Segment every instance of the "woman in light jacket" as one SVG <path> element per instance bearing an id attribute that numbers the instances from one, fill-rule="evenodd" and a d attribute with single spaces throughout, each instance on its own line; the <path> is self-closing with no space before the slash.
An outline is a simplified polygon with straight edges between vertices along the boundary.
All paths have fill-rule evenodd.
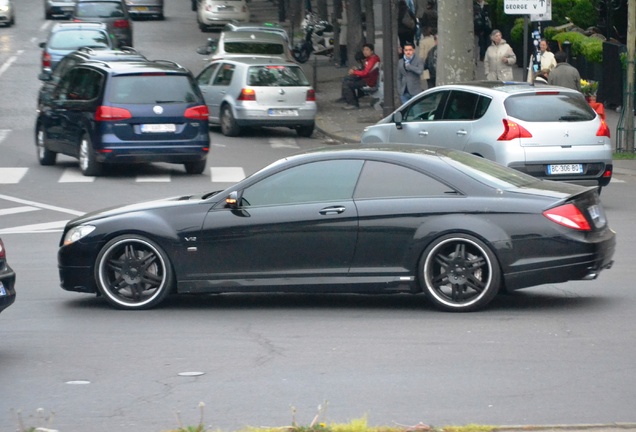
<path id="1" fill-rule="evenodd" d="M 486 51 L 484 62 L 485 72 L 487 80 L 512 81 L 513 77 L 512 66 L 516 64 L 516 56 L 511 48 L 502 37 L 500 30 L 493 30 L 490 35 L 492 43 Z"/>

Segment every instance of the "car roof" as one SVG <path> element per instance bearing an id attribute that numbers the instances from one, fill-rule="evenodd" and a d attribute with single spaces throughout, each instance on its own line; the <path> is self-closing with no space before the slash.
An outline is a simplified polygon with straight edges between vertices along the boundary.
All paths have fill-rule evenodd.
<path id="1" fill-rule="evenodd" d="M 86 22 L 63 22 L 55 23 L 51 29 L 51 33 L 59 31 L 69 30 L 84 29 L 107 29 L 106 23 L 85 21 Z"/>
<path id="2" fill-rule="evenodd" d="M 509 81 L 511 82 L 493 81 L 472 81 L 468 82 L 435 87 L 436 90 L 445 89 L 453 89 L 480 90 L 489 94 L 508 94 L 535 93 L 540 91 L 553 90 L 558 90 L 560 92 L 579 93 L 576 91 L 568 88 L 539 84 L 537 85 L 529 83 Z"/>
<path id="3" fill-rule="evenodd" d="M 270 42 L 280 42 L 284 43 L 285 41 L 281 34 L 269 31 L 223 31 L 221 34 L 220 39 L 222 39 L 226 42 L 231 41 L 247 41 Z"/>
<path id="4" fill-rule="evenodd" d="M 277 56 L 263 56 L 241 57 L 230 57 L 215 59 L 210 63 L 224 62 L 229 63 L 243 64 L 248 66 L 259 65 L 266 65 L 289 66 L 294 66 L 299 67 L 298 64 L 293 62 L 284 60 Z"/>
<path id="5" fill-rule="evenodd" d="M 109 71 L 114 75 L 120 75 L 137 74 L 161 72 L 175 74 L 190 74 L 189 70 L 174 62 L 165 60 L 127 61 L 109 62 L 96 60 L 92 60 L 81 64 L 99 68 L 99 69 Z"/>

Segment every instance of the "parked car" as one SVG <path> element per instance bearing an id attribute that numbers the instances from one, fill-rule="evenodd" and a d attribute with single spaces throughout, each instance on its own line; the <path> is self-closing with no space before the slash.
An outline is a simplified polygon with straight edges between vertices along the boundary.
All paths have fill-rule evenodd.
<path id="1" fill-rule="evenodd" d="M 209 111 L 209 121 L 211 125 L 220 125 L 223 134 L 229 136 L 237 136 L 243 127 L 266 126 L 281 126 L 295 129 L 300 136 L 309 137 L 313 133 L 317 108 L 314 90 L 298 64 L 271 58 L 252 57 L 235 59 L 231 58 L 214 61 L 197 76 L 197 83 L 203 94 Z"/>
<path id="2" fill-rule="evenodd" d="M 420 94 L 403 105 L 375 125 L 365 128 L 361 139 L 362 143 L 402 143 L 438 145 L 465 151 L 489 159 L 539 178 L 569 181 L 590 185 L 606 186 L 611 180 L 613 168 L 610 132 L 606 124 L 589 105 L 580 92 L 561 87 L 485 81 L 435 87 Z"/>
<path id="3" fill-rule="evenodd" d="M 93 22 L 101 22 L 106 24 L 110 33 L 117 39 L 116 47 L 127 46 L 133 47 L 133 24 L 126 5 L 123 0 L 76 0 L 75 7 L 72 16 L 72 20 L 76 22 L 82 22 L 86 21 Z"/>
<path id="4" fill-rule="evenodd" d="M 95 50 L 91 48 L 83 47 L 66 55 L 57 65 L 54 70 L 46 68 L 38 75 L 38 79 L 43 82 L 38 95 L 38 108 L 44 99 L 49 103 L 53 94 L 59 83 L 62 76 L 75 65 L 89 61 L 97 60 L 106 62 L 129 61 L 146 61 L 146 57 L 131 47 L 125 47 L 119 50 Z"/>
<path id="5" fill-rule="evenodd" d="M 7 260 L 6 251 L 2 240 L 0 237 L 0 312 L 1 312 L 12 304 L 14 303 L 16 295 L 15 290 L 15 286 L 16 274 L 8 264 Z"/>
<path id="6" fill-rule="evenodd" d="M 164 20 L 164 0 L 125 0 L 128 11 L 131 17 L 135 18 L 150 17 L 155 17 L 160 20 Z"/>
<path id="7" fill-rule="evenodd" d="M 0 0 L 0 23 L 8 27 L 15 25 L 15 9 L 12 0 Z"/>
<path id="8" fill-rule="evenodd" d="M 200 47 L 196 50 L 200 54 L 210 56 L 205 60 L 213 60 L 232 57 L 232 58 L 262 56 L 269 56 L 278 58 L 287 61 L 294 61 L 288 42 L 279 34 L 273 32 L 255 31 L 250 32 L 242 31 L 222 31 L 218 39 L 212 38 L 208 38 L 208 44 Z"/>
<path id="9" fill-rule="evenodd" d="M 54 24 L 50 31 L 46 41 L 39 44 L 42 49 L 41 60 L 41 71 L 49 70 L 53 70 L 62 59 L 66 55 L 82 47 L 90 48 L 94 50 L 105 49 L 109 50 L 114 48 L 105 23 L 63 22 Z"/>
<path id="10" fill-rule="evenodd" d="M 286 41 L 291 50 L 291 42 L 288 34 L 286 30 L 277 23 L 268 23 L 268 22 L 259 24 L 255 23 L 245 22 L 232 21 L 224 26 L 223 29 L 224 32 L 234 31 L 245 32 L 268 32 L 280 35 Z"/>
<path id="11" fill-rule="evenodd" d="M 35 130 L 37 156 L 41 165 L 54 165 L 58 153 L 66 154 L 79 159 L 79 168 L 85 176 L 101 175 L 103 164 L 163 162 L 183 164 L 189 174 L 200 174 L 204 170 L 209 149 L 208 110 L 202 95 L 190 71 L 172 62 L 155 60 L 156 61 L 115 62 L 88 61 L 74 66 L 64 74 L 49 100 L 43 100 L 38 111 Z"/>
<path id="12" fill-rule="evenodd" d="M 226 24 L 232 21 L 247 22 L 250 20 L 250 12 L 246 0 L 199 0 L 197 8 L 197 21 L 202 32 L 214 29 L 220 29 Z"/>
<path id="13" fill-rule="evenodd" d="M 61 16 L 65 18 L 70 18 L 74 9 L 76 0 L 44 0 L 45 19 L 51 19 L 57 16 Z"/>
<path id="14" fill-rule="evenodd" d="M 596 188 L 540 180 L 476 156 L 455 150 L 430 147 L 377 145 L 372 147 L 346 146 L 325 148 L 279 160 L 226 190 L 200 195 L 189 195 L 95 212 L 67 222 L 59 245 L 58 264 L 62 289 L 100 294 L 114 307 L 124 309 L 146 309 L 161 303 L 170 293 L 277 292 L 314 293 L 425 293 L 435 307 L 450 311 L 471 311 L 485 307 L 500 290 L 514 290 L 535 285 L 596 278 L 601 271 L 612 266 L 616 234 L 610 229 Z"/>

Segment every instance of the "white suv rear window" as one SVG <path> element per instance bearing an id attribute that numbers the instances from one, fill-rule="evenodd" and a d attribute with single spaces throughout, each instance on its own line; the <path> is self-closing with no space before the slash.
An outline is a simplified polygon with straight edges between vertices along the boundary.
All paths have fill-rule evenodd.
<path id="1" fill-rule="evenodd" d="M 596 115 L 595 111 L 591 108 L 582 95 L 568 93 L 550 92 L 546 91 L 545 93 L 528 94 L 511 96 L 504 100 L 504 105 L 507 113 L 511 116 L 524 121 L 533 122 L 554 122 L 561 121 L 572 122 L 589 121 L 594 119 Z"/>

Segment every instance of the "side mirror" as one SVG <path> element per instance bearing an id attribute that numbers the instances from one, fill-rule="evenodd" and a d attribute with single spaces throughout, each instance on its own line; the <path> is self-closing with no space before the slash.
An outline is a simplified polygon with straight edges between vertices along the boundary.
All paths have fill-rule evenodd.
<path id="1" fill-rule="evenodd" d="M 45 48 L 46 46 L 46 42 L 41 42 L 37 45 L 41 48 Z"/>
<path id="2" fill-rule="evenodd" d="M 233 191 L 226 197 L 225 201 L 226 203 L 226 207 L 233 209 L 237 209 L 239 206 L 238 201 L 239 203 L 239 195 L 237 191 Z"/>
<path id="3" fill-rule="evenodd" d="M 402 123 L 403 117 L 401 112 L 399 111 L 398 111 L 393 114 L 392 119 L 395 124 L 397 129 L 401 130 L 402 128 Z"/>

